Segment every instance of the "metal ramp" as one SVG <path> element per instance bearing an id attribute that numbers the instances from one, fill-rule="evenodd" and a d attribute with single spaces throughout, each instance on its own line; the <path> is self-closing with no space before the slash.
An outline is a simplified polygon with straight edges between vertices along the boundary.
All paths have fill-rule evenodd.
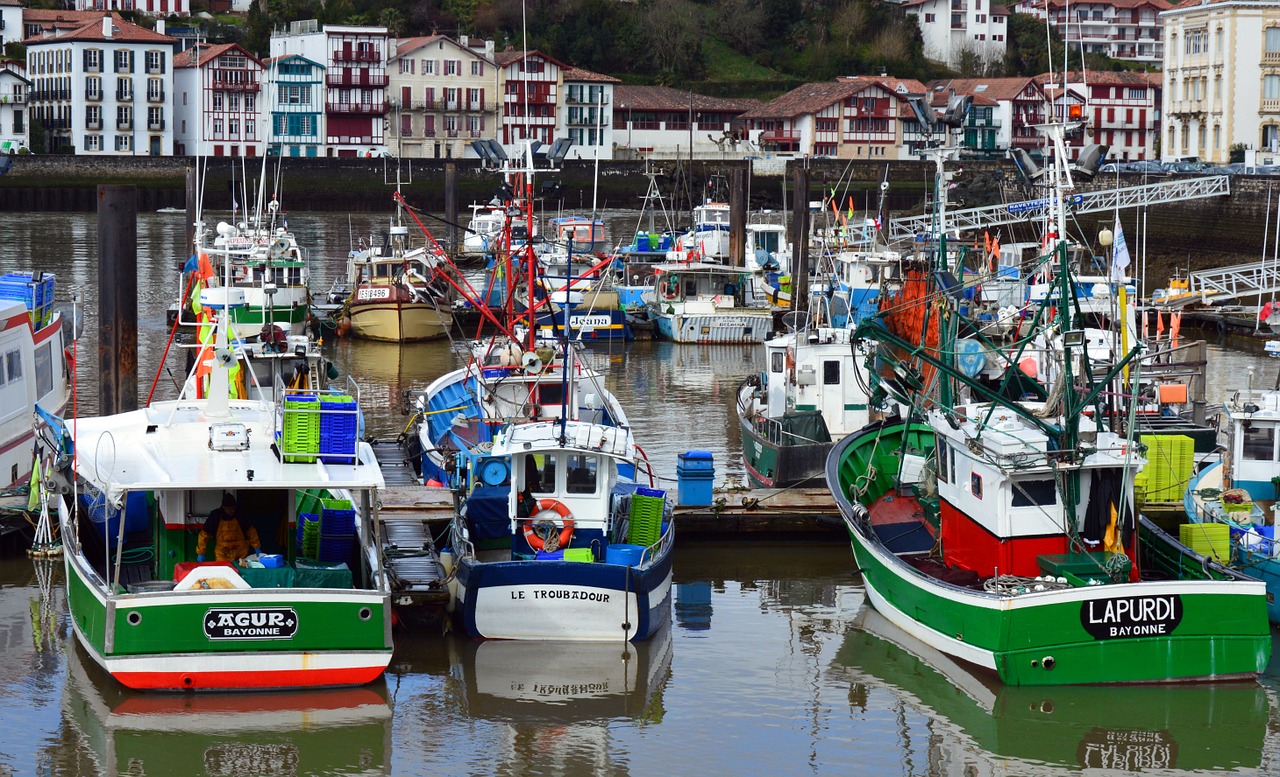
<path id="1" fill-rule="evenodd" d="M 1143 185 L 1069 194 L 1065 199 L 1070 213 L 1102 212 L 1226 195 L 1230 194 L 1230 176 L 1187 176 Z M 1025 223 L 1036 214 L 1049 210 L 1051 199 L 1044 199 L 947 211 L 947 230 L 979 230 L 1007 224 Z M 934 220 L 931 214 L 890 220 L 890 237 L 892 241 L 911 241 L 919 234 L 933 234 Z"/>
<path id="2" fill-rule="evenodd" d="M 1280 268 L 1275 261 L 1265 261 L 1196 271 L 1189 274 L 1189 290 L 1185 293 L 1165 299 L 1153 299 L 1153 304 L 1168 308 L 1176 308 L 1191 304 L 1216 304 L 1244 297 L 1273 294 L 1280 291 Z"/>

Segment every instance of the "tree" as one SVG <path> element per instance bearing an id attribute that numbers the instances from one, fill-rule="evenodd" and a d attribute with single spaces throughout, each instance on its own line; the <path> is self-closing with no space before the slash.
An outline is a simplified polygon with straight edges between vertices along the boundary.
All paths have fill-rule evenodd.
<path id="1" fill-rule="evenodd" d="M 38 154 L 43 154 L 48 153 L 47 142 L 48 144 L 47 133 L 43 123 L 41 120 L 32 116 L 29 125 L 29 146 L 32 152 Z"/>

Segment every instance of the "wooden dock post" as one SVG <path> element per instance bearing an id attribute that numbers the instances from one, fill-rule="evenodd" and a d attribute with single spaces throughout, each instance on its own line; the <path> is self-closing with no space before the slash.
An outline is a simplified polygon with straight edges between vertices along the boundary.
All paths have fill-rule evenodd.
<path id="1" fill-rule="evenodd" d="M 446 244 L 449 252 L 453 253 L 458 250 L 460 241 L 458 230 L 459 209 L 458 204 L 458 167 L 456 162 L 446 162 L 444 172 L 445 189 L 444 194 L 445 219 L 447 226 L 447 235 Z M 460 240 L 466 239 L 464 234 Z"/>
<path id="2" fill-rule="evenodd" d="M 793 311 L 808 311 L 809 237 L 809 172 L 806 162 L 793 160 L 787 164 L 792 182 L 793 202 L 792 259 L 791 275 L 792 279 L 792 294 L 791 307 Z"/>
<path id="3" fill-rule="evenodd" d="M 732 263 L 740 266 L 745 264 L 746 244 L 746 223 L 747 207 L 746 184 L 746 170 L 742 167 L 736 167 L 731 170 L 729 203 L 730 207 L 729 222 L 729 253 Z"/>
<path id="4" fill-rule="evenodd" d="M 97 195 L 97 238 L 99 271 L 98 292 L 100 329 L 98 350 L 99 364 L 99 405 L 101 414 L 106 415 L 138 409 L 137 276 L 137 191 L 134 185 L 99 185 Z"/>

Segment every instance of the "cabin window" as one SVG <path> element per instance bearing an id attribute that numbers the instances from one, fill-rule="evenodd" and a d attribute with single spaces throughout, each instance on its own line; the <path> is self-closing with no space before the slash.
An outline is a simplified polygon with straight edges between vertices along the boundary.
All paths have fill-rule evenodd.
<path id="1" fill-rule="evenodd" d="M 974 498 L 981 500 L 982 498 L 982 476 L 976 473 L 971 473 L 971 492 Z"/>
<path id="2" fill-rule="evenodd" d="M 1275 427 L 1270 425 L 1242 428 L 1243 438 L 1243 458 L 1247 460 L 1262 460 L 1269 461 L 1273 459 Z"/>
<path id="3" fill-rule="evenodd" d="M 47 343 L 36 350 L 35 355 L 35 366 L 37 393 L 37 398 L 42 398 L 52 392 L 54 386 L 53 369 L 51 354 L 52 345 Z"/>
<path id="4" fill-rule="evenodd" d="M 823 385 L 840 385 L 840 362 L 835 360 L 823 361 Z"/>
<path id="5" fill-rule="evenodd" d="M 598 469 L 597 468 L 597 457 L 583 454 L 573 454 L 568 457 L 567 465 L 566 494 L 594 494 L 596 489 Z"/>
<path id="6" fill-rule="evenodd" d="M 1013 489 L 1011 505 L 1015 507 L 1040 506 L 1050 506 L 1056 504 L 1056 482 L 1052 479 L 1012 480 Z"/>
<path id="7" fill-rule="evenodd" d="M 550 455 L 537 454 L 528 456 L 525 460 L 523 490 L 527 490 L 535 494 L 550 494 L 556 491 L 556 456 Z"/>
<path id="8" fill-rule="evenodd" d="M 6 354 L 6 367 L 5 374 L 8 381 L 13 382 L 20 380 L 22 377 L 22 365 L 19 350 L 15 349 L 10 351 Z"/>
<path id="9" fill-rule="evenodd" d="M 948 445 L 944 442 L 938 441 L 936 455 L 938 480 L 942 482 L 950 482 L 950 471 L 948 459 Z"/>
<path id="10" fill-rule="evenodd" d="M 684 296 L 689 297 L 696 297 L 698 292 L 697 291 L 696 280 L 689 280 L 685 282 Z"/>
<path id="11" fill-rule="evenodd" d="M 770 353 L 770 371 L 773 373 L 779 374 L 784 371 L 785 361 L 785 355 L 783 351 L 779 350 Z"/>
<path id="12" fill-rule="evenodd" d="M 559 384 L 543 383 L 538 386 L 537 392 L 538 400 L 538 404 L 545 407 L 557 407 L 562 404 L 564 397 L 563 387 Z"/>

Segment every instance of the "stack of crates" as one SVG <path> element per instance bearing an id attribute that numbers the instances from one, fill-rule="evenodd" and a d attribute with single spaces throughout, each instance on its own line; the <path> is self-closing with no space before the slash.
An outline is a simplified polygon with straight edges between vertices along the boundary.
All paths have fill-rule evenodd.
<path id="1" fill-rule="evenodd" d="M 1230 557 L 1230 528 L 1227 524 L 1217 523 L 1191 523 L 1179 525 L 1179 539 L 1181 543 L 1200 555 L 1220 561 L 1227 561 Z"/>
<path id="2" fill-rule="evenodd" d="M 10 300 L 22 302 L 28 309 L 33 328 L 37 329 L 49 323 L 52 317 L 55 277 L 53 273 L 8 273 L 0 277 L 0 301 Z"/>
<path id="3" fill-rule="evenodd" d="M 320 413 L 319 449 L 321 462 L 334 464 L 356 464 L 356 458 L 358 409 L 354 398 L 344 395 L 322 395 L 320 399 L 321 415 Z"/>
<path id="4" fill-rule="evenodd" d="M 312 513 L 299 513 L 296 533 L 297 537 L 298 556 L 315 559 L 319 551 L 320 533 L 321 529 L 320 516 Z"/>
<path id="5" fill-rule="evenodd" d="M 665 502 L 665 491 L 641 487 L 637 489 L 630 502 L 629 521 L 627 537 L 627 544 L 648 547 L 656 543 L 660 539 Z"/>
<path id="6" fill-rule="evenodd" d="M 320 439 L 320 417 L 321 403 L 315 394 L 294 394 L 284 396 L 282 419 L 278 440 L 283 461 L 295 463 L 310 463 L 315 461 L 319 452 Z"/>
<path id="7" fill-rule="evenodd" d="M 1194 439 L 1185 435 L 1141 435 L 1141 442 L 1147 447 L 1146 464 L 1135 480 L 1135 485 L 1143 494 L 1145 503 L 1166 502 L 1178 502 L 1182 500 L 1191 477 L 1194 461 Z"/>
<path id="8" fill-rule="evenodd" d="M 325 562 L 346 562 L 353 552 L 356 538 L 354 506 L 350 500 L 323 499 L 322 504 L 323 508 L 321 513 L 319 535 L 318 552 L 313 558 Z"/>

